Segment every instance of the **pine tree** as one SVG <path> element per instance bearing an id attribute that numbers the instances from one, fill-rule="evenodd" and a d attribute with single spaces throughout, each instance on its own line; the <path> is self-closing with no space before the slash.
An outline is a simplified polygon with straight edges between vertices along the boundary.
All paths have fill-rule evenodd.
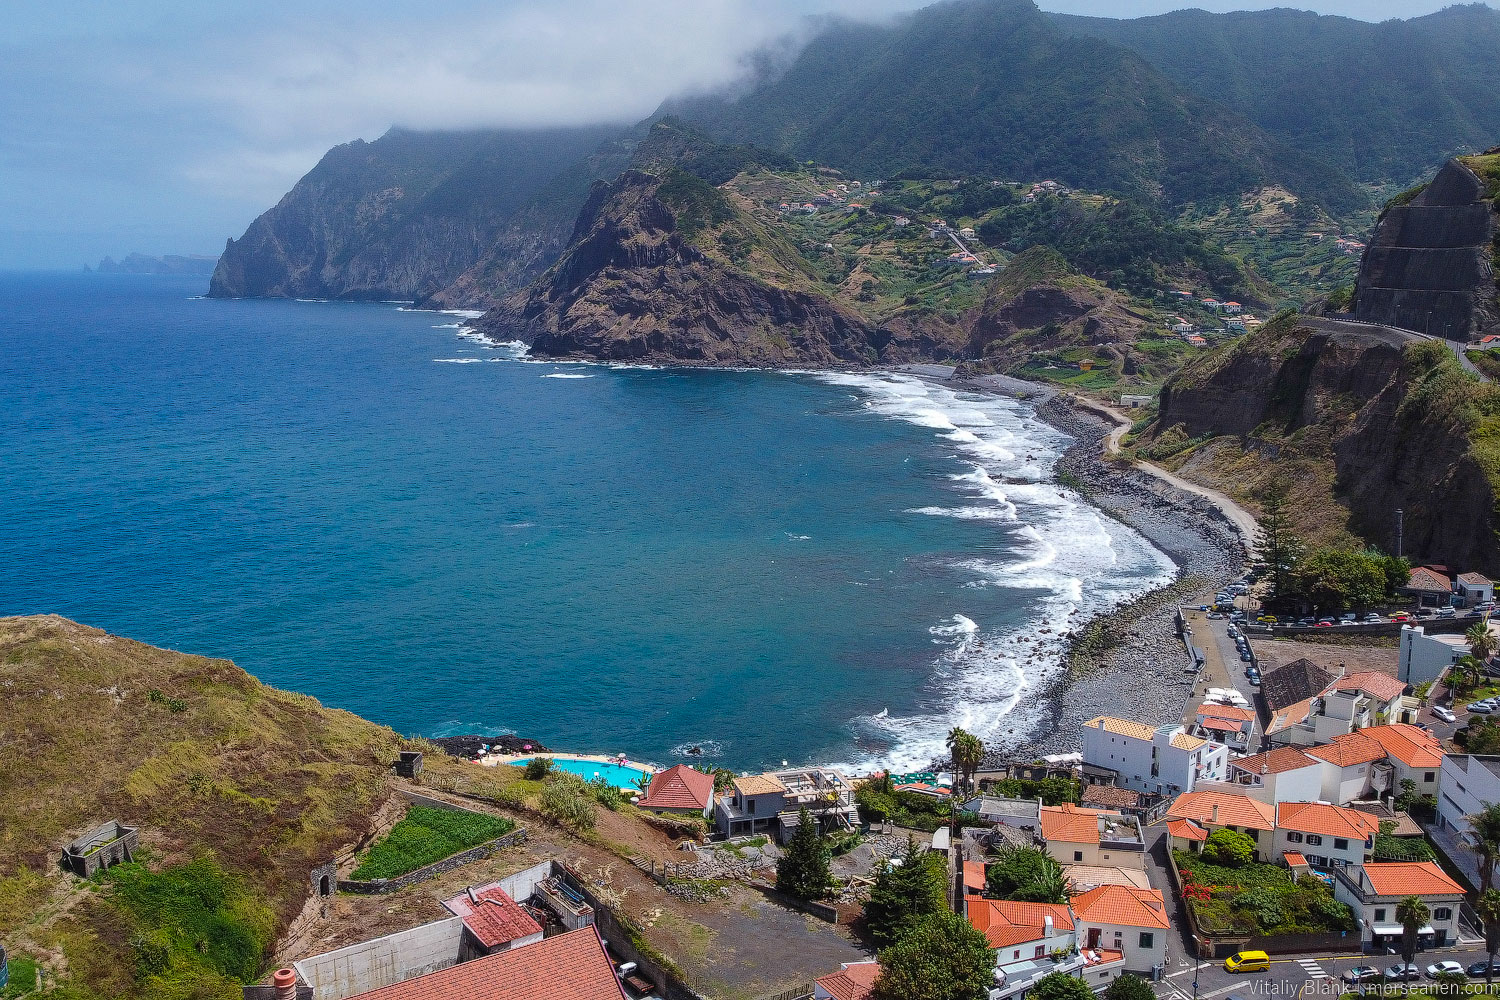
<path id="1" fill-rule="evenodd" d="M 1282 598 L 1293 595 L 1296 568 L 1306 549 L 1302 541 L 1294 532 L 1287 512 L 1287 496 L 1284 486 L 1278 483 L 1269 487 L 1262 499 L 1262 514 L 1259 520 L 1254 549 L 1254 568 L 1261 577 L 1270 581 L 1273 597 Z"/>
<path id="2" fill-rule="evenodd" d="M 918 847 L 910 835 L 905 853 L 878 873 L 864 910 L 867 933 L 877 947 L 885 947 L 895 942 L 914 920 L 925 915 L 942 911 L 946 908 L 946 866 L 941 855 Z"/>
<path id="3" fill-rule="evenodd" d="M 822 898 L 830 892 L 834 883 L 830 865 L 831 854 L 807 809 L 803 807 L 799 812 L 798 827 L 777 865 L 777 885 L 779 889 L 801 899 L 810 900 Z"/>

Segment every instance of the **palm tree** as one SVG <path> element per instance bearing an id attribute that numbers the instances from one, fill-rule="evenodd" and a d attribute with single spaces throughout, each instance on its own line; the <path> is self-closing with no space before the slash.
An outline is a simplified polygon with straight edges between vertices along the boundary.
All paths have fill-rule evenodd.
<path id="1" fill-rule="evenodd" d="M 1465 634 L 1466 639 L 1470 645 L 1472 655 L 1478 660 L 1481 666 L 1491 657 L 1495 655 L 1500 644 L 1488 629 L 1488 621 L 1484 620 L 1469 627 Z"/>
<path id="2" fill-rule="evenodd" d="M 1402 953 L 1404 961 L 1408 966 L 1412 964 L 1416 955 L 1419 930 L 1426 925 L 1431 915 L 1428 907 L 1418 896 L 1408 896 L 1396 905 L 1395 916 L 1403 926 Z"/>
<path id="3" fill-rule="evenodd" d="M 1492 887 L 1497 863 L 1500 863 L 1500 803 L 1490 803 L 1478 812 L 1467 817 L 1470 827 L 1473 849 L 1479 857 L 1480 890 L 1484 891 Z"/>
<path id="4" fill-rule="evenodd" d="M 1486 984 L 1492 983 L 1496 951 L 1500 951 L 1500 889 L 1490 888 L 1480 893 L 1475 900 L 1475 909 L 1482 923 L 1488 961 L 1486 968 Z"/>
<path id="5" fill-rule="evenodd" d="M 974 776 L 983 761 L 984 751 L 983 741 L 959 727 L 954 727 L 947 736 L 946 745 L 950 752 L 957 785 L 955 792 L 959 801 L 965 801 Z"/>

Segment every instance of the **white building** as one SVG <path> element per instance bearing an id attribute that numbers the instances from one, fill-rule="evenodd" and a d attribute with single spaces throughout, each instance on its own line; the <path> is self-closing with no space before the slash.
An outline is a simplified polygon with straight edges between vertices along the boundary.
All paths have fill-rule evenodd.
<path id="1" fill-rule="evenodd" d="M 1470 652 L 1470 647 L 1463 635 L 1443 634 L 1427 635 L 1424 628 L 1418 625 L 1403 625 L 1401 629 L 1397 676 L 1406 683 L 1413 686 L 1435 680 L 1448 668 Z"/>
<path id="2" fill-rule="evenodd" d="M 1119 885 L 1104 885 L 1073 897 L 1071 903 L 1076 922 L 1079 947 L 1086 950 L 1105 949 L 1123 953 L 1125 971 L 1149 974 L 1153 967 L 1165 961 L 1167 935 L 1171 931 L 1163 896 L 1158 889 L 1140 889 Z"/>
<path id="3" fill-rule="evenodd" d="M 1228 747 L 1190 734 L 1180 726 L 1167 725 L 1156 727 L 1129 720 L 1100 716 L 1085 723 L 1083 734 L 1083 759 L 1088 764 L 1116 771 L 1119 785 L 1136 791 L 1165 795 L 1176 795 L 1191 791 L 1198 780 L 1219 781 L 1227 776 Z"/>
<path id="4" fill-rule="evenodd" d="M 1437 813 L 1440 826 L 1459 835 L 1468 832 L 1470 825 L 1467 817 L 1476 813 L 1491 803 L 1500 802 L 1500 756 L 1488 755 L 1450 754 L 1443 758 L 1439 771 L 1439 781 L 1437 799 Z"/>
<path id="5" fill-rule="evenodd" d="M 1300 853 L 1312 867 L 1325 870 L 1336 865 L 1359 865 L 1365 863 L 1373 847 L 1373 838 L 1379 831 L 1379 820 L 1371 814 L 1318 802 L 1283 802 L 1277 807 L 1276 826 L 1273 835 L 1273 857 L 1280 857 L 1288 851 Z"/>
<path id="6" fill-rule="evenodd" d="M 1323 763 L 1294 747 L 1287 746 L 1228 761 L 1228 784 L 1236 787 L 1224 789 L 1237 792 L 1269 804 L 1293 801 L 1314 801 L 1320 798 L 1323 781 Z"/>
<path id="7" fill-rule="evenodd" d="M 1334 867 L 1334 893 L 1336 898 L 1350 906 L 1354 912 L 1364 945 L 1399 947 L 1404 931 L 1396 912 L 1397 905 L 1407 896 L 1418 896 L 1430 909 L 1430 922 L 1419 930 L 1419 946 L 1438 947 L 1457 940 L 1458 912 L 1466 891 L 1434 862 L 1379 862 L 1360 866 Z"/>

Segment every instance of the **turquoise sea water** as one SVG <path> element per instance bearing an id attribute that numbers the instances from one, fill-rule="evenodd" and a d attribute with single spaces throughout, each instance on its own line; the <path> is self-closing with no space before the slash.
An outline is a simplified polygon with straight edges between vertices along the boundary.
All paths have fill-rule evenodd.
<path id="1" fill-rule="evenodd" d="M 129 276 L 0 275 L 0 614 L 54 612 L 158 645 L 232 659 L 261 678 L 414 734 L 518 731 L 560 750 L 617 752 L 669 764 L 691 744 L 733 768 L 819 761 L 925 766 L 953 723 L 1001 740 L 1029 728 L 1068 623 L 1161 579 L 1168 565 L 1137 536 L 1096 513 L 1047 479 L 1065 439 L 1012 400 L 952 392 L 909 377 L 632 368 L 525 362 L 516 348 L 481 345 L 462 333 L 462 318 L 380 304 L 201 300 L 201 282 Z"/>

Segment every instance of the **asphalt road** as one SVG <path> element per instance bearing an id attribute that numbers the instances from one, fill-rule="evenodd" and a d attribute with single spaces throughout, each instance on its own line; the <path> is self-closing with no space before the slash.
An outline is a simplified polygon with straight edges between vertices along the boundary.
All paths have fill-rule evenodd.
<path id="1" fill-rule="evenodd" d="M 1331 992 L 1313 985 L 1316 980 L 1328 976 L 1336 977 L 1355 966 L 1373 966 L 1382 970 L 1401 962 L 1400 955 L 1363 955 L 1358 953 L 1358 941 L 1355 937 L 1352 951 L 1333 955 L 1274 956 L 1266 973 L 1234 974 L 1223 970 L 1222 961 L 1204 961 L 1196 967 L 1197 1000 L 1236 996 L 1248 999 L 1259 997 L 1297 997 L 1307 990 L 1308 997 L 1315 995 L 1334 996 L 1350 988 L 1341 983 Z M 1194 1000 L 1195 966 L 1190 961 L 1174 969 L 1169 969 L 1163 982 L 1153 984 L 1157 995 L 1164 1000 Z M 1428 950 L 1417 954 L 1415 962 L 1421 969 L 1443 960 L 1455 960 L 1466 967 L 1487 957 L 1480 946 Z"/>

